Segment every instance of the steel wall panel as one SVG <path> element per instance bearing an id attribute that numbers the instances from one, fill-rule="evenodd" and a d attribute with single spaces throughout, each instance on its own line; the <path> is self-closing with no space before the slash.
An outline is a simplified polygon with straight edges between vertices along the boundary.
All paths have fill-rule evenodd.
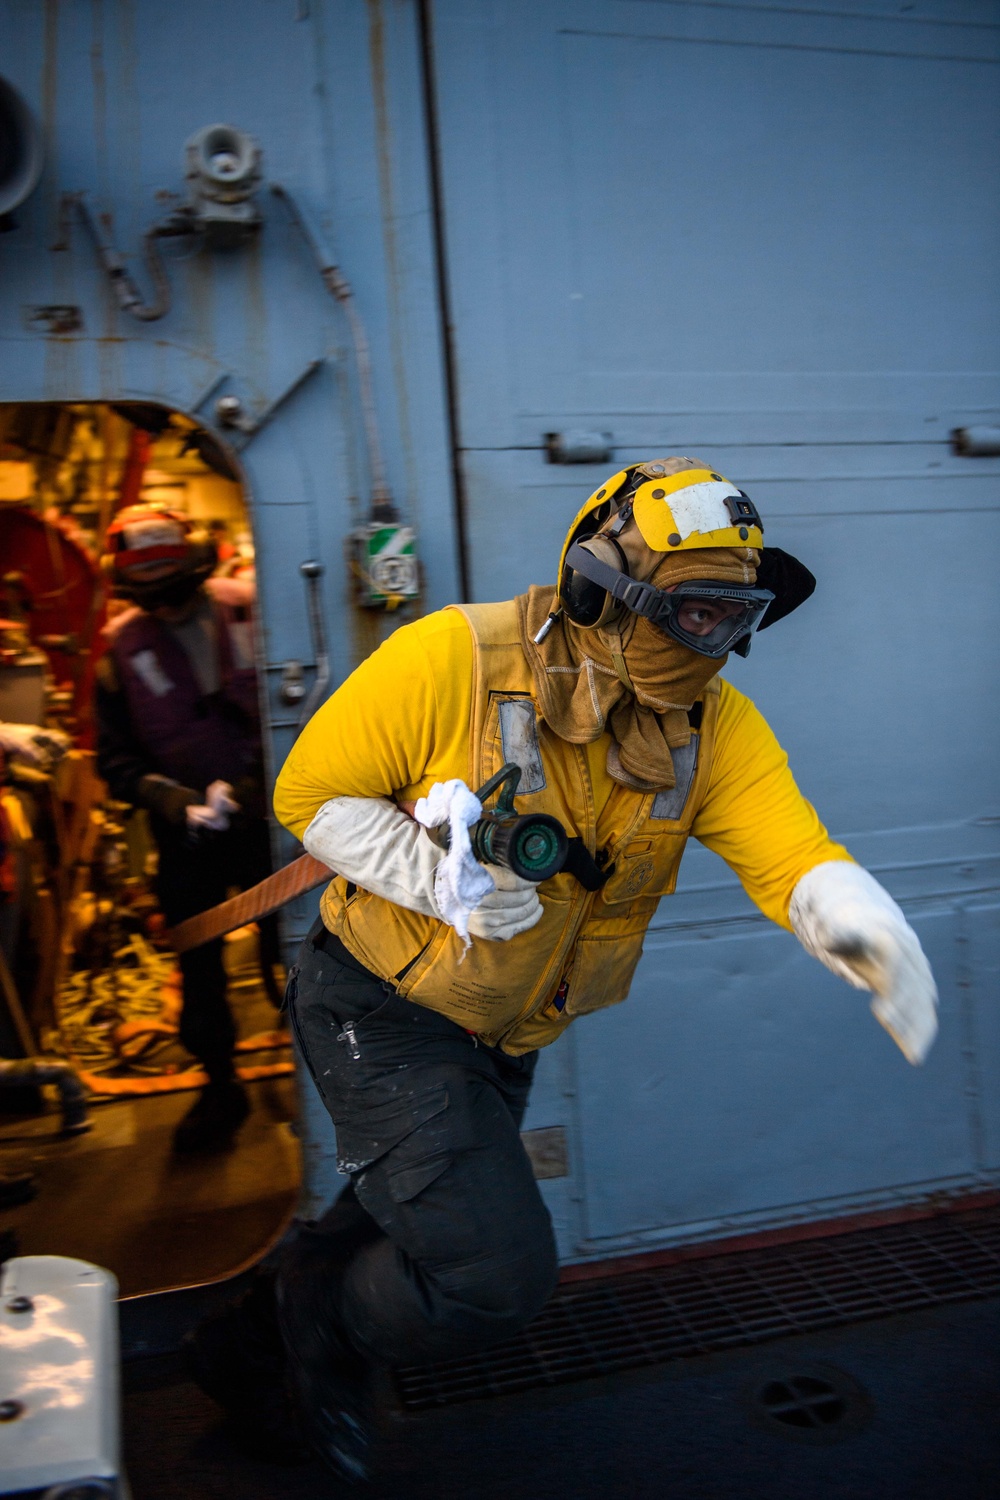
<path id="1" fill-rule="evenodd" d="M 976 1182 L 970 1125 L 961 1102 L 965 1082 L 962 1027 L 959 1023 L 953 912 L 911 914 L 934 968 L 942 993 L 942 1035 L 923 1070 L 911 1069 L 869 1016 L 867 997 L 839 982 L 804 954 L 794 940 L 761 922 L 748 931 L 704 930 L 698 935 L 652 933 L 626 1007 L 596 1015 L 575 1037 L 581 1072 L 580 1123 L 585 1165 L 586 1248 L 607 1239 L 620 1247 L 665 1230 L 680 1239 L 752 1224 L 763 1218 L 829 1217 L 848 1204 L 898 1202 L 927 1180 L 956 1185 Z M 629 1087 L 622 1079 L 622 1031 L 641 1035 L 641 1047 L 629 1048 Z"/>
<path id="2" fill-rule="evenodd" d="M 758 7 L 624 3 L 474 4 L 455 0 L 438 8 L 442 133 L 464 446 L 496 448 L 519 443 L 518 417 L 564 410 L 599 418 L 642 412 L 895 408 L 930 397 L 931 408 L 971 398 L 977 372 L 992 373 L 1000 303 L 988 271 L 998 216 L 991 172 L 999 123 L 996 28 L 841 15 L 797 15 Z M 997 22 L 996 6 L 983 4 L 980 17 Z"/>
<path id="3" fill-rule="evenodd" d="M 722 861 L 693 847 L 674 898 L 661 904 L 626 1008 L 582 1021 L 571 1032 L 572 1093 L 547 1091 L 545 1124 L 572 1107 L 582 1227 L 567 1253 L 587 1254 L 888 1203 L 981 1180 L 982 1107 L 974 1078 L 992 1076 L 991 981 L 974 903 L 999 883 L 991 745 L 999 709 L 990 534 L 1000 497 L 1000 462 L 955 457 L 949 430 L 999 414 L 996 155 L 1000 8 L 990 2 L 900 10 L 879 3 L 686 5 L 667 0 L 548 0 L 542 4 L 436 0 L 434 33 L 447 243 L 473 595 L 499 599 L 552 577 L 567 520 L 613 467 L 656 453 L 695 452 L 748 487 L 765 515 L 768 541 L 800 554 L 821 577 L 816 599 L 725 671 L 771 718 L 802 785 L 835 833 L 902 898 L 928 941 L 944 992 L 942 1039 L 925 1070 L 910 1071 L 869 1017 L 864 999 L 833 980 L 757 916 Z M 545 463 L 542 435 L 573 428 L 612 434 L 610 463 L 566 468 Z"/>

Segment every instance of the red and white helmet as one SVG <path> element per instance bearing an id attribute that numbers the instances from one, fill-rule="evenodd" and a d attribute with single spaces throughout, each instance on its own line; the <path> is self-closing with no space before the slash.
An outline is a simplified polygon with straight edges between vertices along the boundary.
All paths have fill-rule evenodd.
<path id="1" fill-rule="evenodd" d="M 193 594 L 214 569 L 217 559 L 214 543 L 184 513 L 160 505 L 138 504 L 126 508 L 115 517 L 106 534 L 106 552 L 101 563 L 111 580 L 115 592 L 147 608 L 182 603 Z"/>

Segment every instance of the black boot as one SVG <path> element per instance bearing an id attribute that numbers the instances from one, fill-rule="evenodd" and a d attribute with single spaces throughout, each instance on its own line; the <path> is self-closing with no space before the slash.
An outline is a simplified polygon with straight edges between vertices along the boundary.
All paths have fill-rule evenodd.
<path id="1" fill-rule="evenodd" d="M 317 1454 L 341 1479 L 358 1486 L 368 1479 L 370 1405 L 368 1367 L 351 1343 L 336 1310 L 344 1268 L 357 1249 L 381 1237 L 381 1231 L 361 1207 L 349 1186 L 330 1212 L 315 1226 L 303 1225 L 283 1259 L 276 1286 L 278 1318 L 286 1349 L 289 1386 L 295 1398 L 302 1428 Z"/>
<path id="2" fill-rule="evenodd" d="M 308 1462 L 314 1457 L 311 1445 L 300 1436 L 295 1408 L 287 1389 L 285 1350 L 277 1320 L 273 1276 L 261 1274 L 244 1296 L 185 1336 L 181 1348 L 188 1375 L 227 1413 L 229 1434 L 238 1447 L 256 1458 L 275 1463 L 290 1464 Z"/>
<path id="3" fill-rule="evenodd" d="M 229 1148 L 236 1133 L 251 1111 L 246 1091 L 234 1077 L 223 1079 L 212 1079 L 199 1095 L 195 1102 L 176 1127 L 173 1139 L 173 1150 L 179 1154 L 211 1153 Z"/>

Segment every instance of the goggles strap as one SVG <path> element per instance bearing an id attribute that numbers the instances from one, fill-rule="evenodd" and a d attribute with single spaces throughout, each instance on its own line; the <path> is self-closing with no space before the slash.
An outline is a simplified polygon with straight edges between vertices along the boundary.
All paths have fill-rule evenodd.
<path id="1" fill-rule="evenodd" d="M 673 614 L 672 596 L 648 583 L 636 581 L 595 556 L 579 543 L 574 543 L 567 553 L 566 564 L 603 589 L 631 612 L 659 624 L 664 611 Z M 748 589 L 746 593 L 736 587 L 723 584 L 719 586 L 719 597 L 737 598 L 748 607 L 765 604 L 774 597 L 769 590 Z"/>
<path id="2" fill-rule="evenodd" d="M 744 617 L 735 628 L 725 648 L 712 650 L 694 643 L 686 633 L 679 632 L 674 621 L 674 604 L 671 596 L 648 583 L 639 582 L 597 558 L 579 543 L 574 543 L 567 553 L 566 564 L 606 591 L 631 612 L 648 619 L 685 645 L 708 656 L 722 656 L 726 650 L 739 649 L 737 643 L 742 638 L 749 648 L 749 641 L 773 595 L 767 590 L 748 590 L 750 597 L 737 593 L 752 618 Z M 623 659 L 611 654 L 619 678 L 633 692 Z M 721 597 L 734 597 L 734 593 L 722 586 Z"/>
<path id="3" fill-rule="evenodd" d="M 616 601 L 621 603 L 632 612 L 647 617 L 655 622 L 661 592 L 650 584 L 637 582 L 624 573 L 601 561 L 579 543 L 573 543 L 568 552 L 566 560 L 568 566 L 581 573 L 590 581 L 605 589 Z"/>

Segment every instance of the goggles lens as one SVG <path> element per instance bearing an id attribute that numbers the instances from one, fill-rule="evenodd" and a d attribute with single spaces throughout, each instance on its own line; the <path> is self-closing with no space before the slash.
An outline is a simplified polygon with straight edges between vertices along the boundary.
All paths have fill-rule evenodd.
<path id="1" fill-rule="evenodd" d="M 720 658 L 732 650 L 744 656 L 749 652 L 751 638 L 776 595 L 770 589 L 702 580 L 679 583 L 672 591 L 660 590 L 650 583 L 639 581 L 594 555 L 584 543 L 572 543 L 566 555 L 567 568 L 598 586 L 625 608 L 644 617 L 680 643 L 709 658 Z M 562 585 L 568 610 L 572 583 Z M 581 624 L 597 624 L 598 609 L 591 620 L 577 620 Z"/>
<path id="2" fill-rule="evenodd" d="M 658 627 L 685 646 L 711 658 L 722 657 L 744 639 L 749 643 L 749 638 L 758 627 L 774 595 L 769 590 L 716 583 L 707 580 L 681 583 L 673 591 L 659 593 L 654 621 Z"/>

